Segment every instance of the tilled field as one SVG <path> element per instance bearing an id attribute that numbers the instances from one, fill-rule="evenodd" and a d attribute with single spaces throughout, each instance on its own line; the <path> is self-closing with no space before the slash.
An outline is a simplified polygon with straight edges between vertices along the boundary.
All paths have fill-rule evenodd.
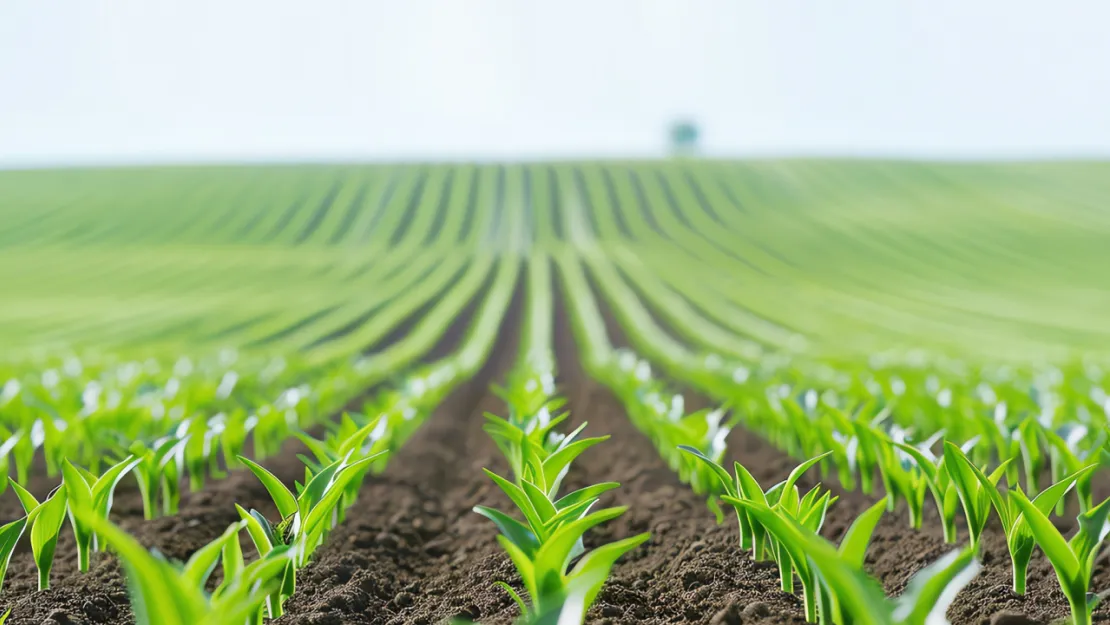
<path id="1" fill-rule="evenodd" d="M 497 350 L 480 374 L 456 390 L 392 459 L 383 475 L 368 478 L 354 507 L 299 577 L 297 590 L 277 623 L 305 625 L 352 623 L 439 623 L 457 616 L 486 623 L 511 623 L 518 608 L 492 582 L 516 580 L 514 570 L 496 542 L 496 528 L 470 510 L 477 504 L 505 507 L 508 501 L 480 471 L 483 466 L 504 473 L 504 459 L 481 428 L 483 411 L 500 412 L 505 406 L 489 389 L 513 365 L 520 315 L 518 301 L 506 320 Z M 602 542 L 650 530 L 652 539 L 619 562 L 587 620 L 600 623 L 804 623 L 800 597 L 778 591 L 778 574 L 771 563 L 755 563 L 739 548 L 733 519 L 718 526 L 703 502 L 668 469 L 649 439 L 634 428 L 616 396 L 584 375 L 565 314 L 557 314 L 555 339 L 561 390 L 567 397 L 573 421 L 589 420 L 588 434 L 611 434 L 611 441 L 584 454 L 567 478 L 567 489 L 612 479 L 623 484 L 601 503 L 630 506 L 627 514 L 587 535 L 587 542 Z M 10 623 L 131 623 L 127 594 L 120 568 L 112 557 L 100 555 L 88 576 L 75 573 L 72 538 L 66 532 L 60 542 L 52 589 L 35 593 L 36 572 L 26 547 L 13 557 L 0 604 L 15 608 Z M 238 519 L 232 501 L 275 515 L 269 496 L 253 475 L 239 471 L 183 498 L 180 515 L 143 522 L 140 499 L 128 481 L 118 491 L 112 517 L 144 543 L 182 561 Z M 956 624 L 1048 622 L 1067 616 L 1069 610 L 1048 562 L 1038 554 L 1030 566 L 1028 595 L 1017 598 L 1009 589 L 1010 568 L 1004 538 L 996 520 L 987 529 L 982 556 L 983 570 L 950 607 L 949 618 Z M 904 513 L 884 517 L 869 549 L 866 565 L 892 595 L 900 592 L 912 574 L 950 549 L 942 540 L 939 523 L 927 515 L 924 531 L 910 531 Z M 740 427 L 729 434 L 729 458 L 742 461 L 764 486 L 785 478 L 796 462 Z M 822 534 L 835 539 L 874 500 L 857 492 L 843 492 L 832 486 L 840 498 L 830 511 Z M 267 466 L 288 484 L 300 476 L 299 447 L 291 445 Z M 1110 587 L 1110 558 L 1103 552 L 1095 566 L 1093 588 Z M 13 498 L 4 498 L 0 512 L 5 521 L 20 513 Z M 1110 495 L 1110 483 L 1096 483 L 1096 499 Z M 31 483 L 38 495 L 52 483 L 44 478 Z M 1094 619 L 1110 620 L 1110 607 L 1104 604 Z M 693 395 L 688 401 L 704 404 L 706 400 Z"/>

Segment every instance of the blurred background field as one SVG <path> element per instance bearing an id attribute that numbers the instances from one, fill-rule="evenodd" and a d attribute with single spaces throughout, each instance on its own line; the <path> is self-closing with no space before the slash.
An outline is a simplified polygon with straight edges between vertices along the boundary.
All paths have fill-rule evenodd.
<path id="1" fill-rule="evenodd" d="M 601 252 L 623 269 L 625 279 L 658 309 L 653 293 L 691 299 L 695 317 L 711 314 L 695 302 L 710 296 L 728 301 L 727 317 L 715 319 L 764 350 L 862 356 L 880 350 L 920 348 L 979 361 L 1057 360 L 1105 354 L 1110 343 L 1104 312 L 1110 309 L 1110 212 L 1103 201 L 1110 190 L 1110 165 L 1094 162 L 968 164 L 854 160 L 677 160 L 663 161 L 542 162 L 514 164 L 278 165 L 0 171 L 5 224 L 0 234 L 0 334 L 7 358 L 50 348 L 168 349 L 213 350 L 229 347 L 272 353 L 300 351 L 321 362 L 366 352 L 406 319 L 450 293 L 466 303 L 480 296 L 501 258 L 542 258 L 556 250 Z M 383 321 L 373 313 L 392 308 L 396 313 Z"/>

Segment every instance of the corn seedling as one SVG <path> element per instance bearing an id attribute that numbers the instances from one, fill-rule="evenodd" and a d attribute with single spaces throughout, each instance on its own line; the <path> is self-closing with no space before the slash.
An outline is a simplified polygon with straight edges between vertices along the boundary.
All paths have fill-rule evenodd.
<path id="1" fill-rule="evenodd" d="M 327 534 L 338 522 L 341 501 L 351 484 L 362 479 L 372 462 L 387 452 L 382 452 L 355 459 L 353 451 L 314 473 L 306 467 L 306 483 L 297 483 L 297 496 L 292 493 L 278 478 L 260 465 L 242 456 L 237 459 L 248 467 L 266 488 L 281 516 L 281 521 L 274 525 L 254 509 L 249 512 L 237 505 L 238 512 L 247 525 L 248 532 L 260 554 L 265 554 L 278 547 L 290 546 L 292 558 L 286 571 L 283 583 L 269 603 L 270 618 L 276 618 L 282 614 L 282 603 L 295 590 L 295 570 L 305 566 L 314 551 L 324 540 Z"/>
<path id="2" fill-rule="evenodd" d="M 301 431 L 294 434 L 309 448 L 315 459 L 300 456 L 308 471 L 314 474 L 320 473 L 327 467 L 347 457 L 374 457 L 373 461 L 364 465 L 359 475 L 354 475 L 349 481 L 336 509 L 338 523 L 344 521 L 346 509 L 353 505 L 366 474 L 375 468 L 384 466 L 391 440 L 387 417 L 383 415 L 370 420 L 362 425 L 358 425 L 350 415 L 344 414 L 335 432 L 324 440 L 318 440 Z M 306 474 L 306 484 L 311 478 Z"/>
<path id="3" fill-rule="evenodd" d="M 273 549 L 249 566 L 242 566 L 241 553 L 238 561 L 225 562 L 225 580 L 210 596 L 205 592 L 203 586 L 218 557 L 226 553 L 236 553 L 225 548 L 237 540 L 239 523 L 213 543 L 203 548 L 180 569 L 158 555 L 149 552 L 130 536 L 108 521 L 86 509 L 76 512 L 116 553 L 124 566 L 132 597 L 132 608 L 138 625 L 260 625 L 262 621 L 261 607 L 266 598 L 282 585 L 282 575 L 293 558 L 292 549 L 288 547 Z"/>
<path id="4" fill-rule="evenodd" d="M 522 522 L 503 512 L 484 506 L 475 506 L 474 511 L 494 522 L 501 532 L 498 539 L 519 572 L 530 603 L 505 582 L 496 582 L 519 604 L 522 622 L 581 623 L 617 558 L 650 538 L 646 533 L 601 546 L 586 554 L 582 539 L 586 531 L 623 513 L 626 508 L 612 508 L 589 513 L 601 494 L 620 485 L 612 482 L 596 484 L 558 498 L 559 487 L 572 462 L 587 449 L 606 440 L 608 436 L 575 440 L 586 424 L 563 437 L 551 430 L 566 416 L 550 417 L 549 408 L 561 405 L 561 400 L 530 403 L 539 407 L 535 415 L 525 415 L 515 411 L 509 420 L 487 414 L 486 430 L 513 466 L 515 480 L 511 481 L 487 469 L 486 473 L 510 499 L 524 518 Z"/>
<path id="5" fill-rule="evenodd" d="M 2 589 L 8 566 L 17 544 L 23 534 L 28 522 L 28 517 L 24 517 L 8 523 L 0 527 L 0 589 Z"/>
<path id="6" fill-rule="evenodd" d="M 531 498 L 514 495 L 514 502 L 528 521 L 523 523 L 502 512 L 479 506 L 474 511 L 494 521 L 501 531 L 498 540 L 510 557 L 520 575 L 530 603 L 503 581 L 498 583 L 518 604 L 524 622 L 538 622 L 562 613 L 570 600 L 576 603 L 569 618 L 560 616 L 558 622 L 581 623 L 588 608 L 592 603 L 617 559 L 651 537 L 645 533 L 599 547 L 583 554 L 582 535 L 592 527 L 620 516 L 627 508 L 610 508 L 579 516 L 568 514 L 590 506 L 597 498 L 577 494 L 589 489 L 567 495 L 573 499 L 559 507 L 548 502 L 537 511 Z M 498 484 L 504 487 L 514 485 L 502 479 Z M 571 568 L 572 562 L 580 556 L 578 562 Z"/>
<path id="7" fill-rule="evenodd" d="M 957 541 L 956 516 L 960 504 L 959 493 L 949 474 L 946 464 L 946 455 L 936 456 L 930 450 L 928 445 L 914 446 L 903 443 L 894 443 L 899 449 L 911 457 L 916 466 L 906 469 L 917 471 L 931 494 L 940 517 L 945 542 L 951 544 Z M 917 516 L 920 520 L 920 511 Z"/>
<path id="8" fill-rule="evenodd" d="M 139 458 L 139 462 L 132 468 L 143 502 L 144 518 L 148 520 L 155 518 L 160 510 L 165 515 L 177 514 L 180 498 L 179 479 L 183 462 L 183 449 L 188 439 L 166 437 L 154 442 L 150 447 L 136 440 L 129 448 L 130 454 Z M 158 507 L 158 497 L 161 493 L 162 505 Z"/>
<path id="9" fill-rule="evenodd" d="M 1022 510 L 1018 505 L 1015 494 L 1020 492 L 1023 497 L 1028 497 L 1018 485 L 1011 491 L 999 491 L 992 480 L 964 456 L 956 456 L 958 462 L 976 478 L 1000 519 L 1007 539 L 1007 546 L 1011 557 L 1013 577 L 1013 589 L 1016 594 L 1021 595 L 1025 594 L 1027 569 L 1036 541 Z M 1095 470 L 1096 465 L 1089 465 L 1041 491 L 1031 502 L 1043 514 L 1048 515 L 1062 498 L 1081 480 Z"/>
<path id="10" fill-rule="evenodd" d="M 1074 473 L 1089 465 L 1102 466 L 1110 466 L 1110 452 L 1103 448 L 1096 448 L 1086 453 L 1077 450 L 1079 441 L 1091 434 L 1087 427 L 1077 424 L 1062 429 L 1060 433 L 1041 428 L 1041 433 L 1048 445 L 1052 477 L 1054 481 L 1060 481 L 1065 475 Z M 1075 490 L 1081 513 L 1092 508 L 1092 481 L 1093 473 L 1088 473 L 1077 481 Z M 1064 514 L 1066 504 L 1062 498 L 1057 504 L 1056 514 Z"/>
<path id="11" fill-rule="evenodd" d="M 724 493 L 720 499 L 734 507 L 737 515 L 742 549 L 752 549 L 755 559 L 762 559 L 768 552 L 779 567 L 781 589 L 786 592 L 794 592 L 793 576 L 796 571 L 802 582 L 807 618 L 816 619 L 816 588 L 811 575 L 804 569 L 797 569 L 799 562 L 789 551 L 789 546 L 778 540 L 768 540 L 768 533 L 758 518 L 751 515 L 741 503 L 746 501 L 773 508 L 776 512 L 787 515 L 812 531 L 817 533 L 823 524 L 828 508 L 837 499 L 827 491 L 822 493 L 819 484 L 802 496 L 796 483 L 804 473 L 827 457 L 828 453 L 809 459 L 793 469 L 787 479 L 773 486 L 765 492 L 748 470 L 739 463 L 734 463 L 734 476 L 730 476 L 726 470 L 707 456 L 690 447 L 679 448 L 706 464 L 717 478 Z M 806 567 L 805 561 L 801 561 L 801 566 Z"/>
<path id="12" fill-rule="evenodd" d="M 1110 498 L 1078 516 L 1079 531 L 1069 540 L 1065 540 L 1060 532 L 1041 509 L 1027 498 L 1020 490 L 1011 491 L 1011 497 L 1020 511 L 1034 539 L 1052 565 L 1071 609 L 1073 625 L 1090 625 L 1093 611 L 1099 600 L 1098 595 L 1089 592 L 1093 566 L 1099 546 L 1110 532 Z"/>
<path id="13" fill-rule="evenodd" d="M 67 487 L 63 484 L 53 490 L 41 504 L 32 494 L 17 483 L 12 481 L 12 486 L 27 514 L 27 523 L 31 528 L 31 541 L 33 557 L 39 574 L 39 590 L 49 589 L 51 571 L 57 542 L 62 526 L 66 519 L 67 503 Z"/>
<path id="14" fill-rule="evenodd" d="M 87 508 L 101 518 L 107 519 L 112 506 L 114 490 L 123 476 L 142 460 L 134 456 L 129 456 L 123 460 L 109 468 L 99 477 L 65 460 L 62 465 L 63 478 L 69 502 L 69 517 L 78 548 L 78 571 L 85 572 L 89 571 L 91 550 L 98 550 L 98 541 L 92 529 L 80 520 L 73 510 Z"/>
<path id="15" fill-rule="evenodd" d="M 988 487 L 984 486 L 976 476 L 973 464 L 958 446 L 946 440 L 944 450 L 946 467 L 959 496 L 969 531 L 971 548 L 977 548 L 992 508 L 992 496 L 997 494 L 997 485 L 1005 473 L 1007 467 L 1013 459 L 1003 461 L 987 478 Z"/>
<path id="16" fill-rule="evenodd" d="M 820 606 L 811 621 L 829 625 L 931 625 L 947 622 L 944 615 L 960 590 L 977 574 L 980 567 L 973 549 L 951 552 L 915 575 L 910 581 L 905 591 L 894 602 L 886 598 L 877 582 L 856 565 L 859 540 L 846 534 L 845 541 L 850 541 L 853 547 L 840 551 L 796 520 L 755 502 L 747 501 L 738 504 L 755 517 L 780 541 L 784 542 L 796 560 L 806 562 L 802 568 L 812 576 L 811 584 L 821 587 Z M 874 507 L 864 514 L 868 517 L 858 536 L 870 535 L 865 525 L 877 520 Z"/>

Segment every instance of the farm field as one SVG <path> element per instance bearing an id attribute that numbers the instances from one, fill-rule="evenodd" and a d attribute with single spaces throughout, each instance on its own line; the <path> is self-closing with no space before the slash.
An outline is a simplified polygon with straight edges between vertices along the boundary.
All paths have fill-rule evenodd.
<path id="1" fill-rule="evenodd" d="M 0 172 L 0 462 L 12 479 L 0 496 L 0 610 L 11 610 L 6 623 L 368 623 L 513 622 L 578 623 L 939 623 L 1087 623 L 1110 620 L 1110 419 L 1110 163 L 977 164 L 828 160 L 675 162 L 229 166 Z"/>

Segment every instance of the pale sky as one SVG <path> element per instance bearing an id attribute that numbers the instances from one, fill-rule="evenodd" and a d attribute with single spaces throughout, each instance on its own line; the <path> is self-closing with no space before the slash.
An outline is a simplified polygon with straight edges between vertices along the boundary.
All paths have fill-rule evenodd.
<path id="1" fill-rule="evenodd" d="M 702 124 L 704 152 L 713 155 L 890 155 L 940 157 L 1110 156 L 1110 3 L 1096 0 L 560 0 L 0 0 L 0 165 L 219 160 L 653 156 L 665 154 L 667 122 L 689 114 Z"/>

